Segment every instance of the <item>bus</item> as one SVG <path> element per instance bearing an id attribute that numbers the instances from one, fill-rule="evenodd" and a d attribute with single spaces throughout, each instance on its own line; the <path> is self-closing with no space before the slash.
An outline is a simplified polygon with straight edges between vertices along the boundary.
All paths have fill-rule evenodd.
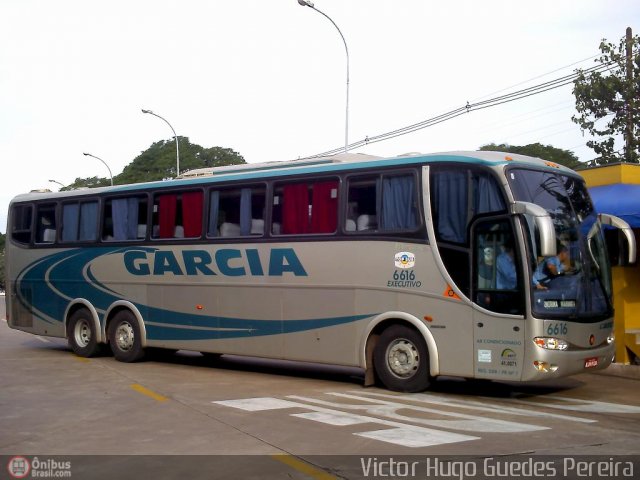
<path id="1" fill-rule="evenodd" d="M 619 228 L 627 239 L 625 254 L 628 262 L 635 262 L 635 240 L 627 223 L 613 216 L 596 213 L 582 178 L 569 168 L 541 159 L 498 152 L 456 152 L 383 158 L 360 154 L 343 154 L 325 158 L 218 167 L 172 180 L 52 193 L 33 193 L 16 196 L 9 205 L 6 257 L 8 326 L 35 334 L 66 338 L 74 353 L 87 358 L 110 350 L 117 361 L 135 362 L 154 349 L 197 351 L 214 358 L 227 354 L 357 367 L 362 369 L 366 386 L 378 383 L 391 390 L 411 392 L 425 391 L 438 376 L 518 382 L 553 378 L 607 368 L 614 357 L 612 286 L 603 228 Z"/>

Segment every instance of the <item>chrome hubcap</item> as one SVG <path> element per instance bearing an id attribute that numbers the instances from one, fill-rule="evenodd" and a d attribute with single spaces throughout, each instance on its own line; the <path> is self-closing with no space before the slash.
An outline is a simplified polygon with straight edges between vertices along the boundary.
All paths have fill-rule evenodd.
<path id="1" fill-rule="evenodd" d="M 90 343 L 91 339 L 91 329 L 89 324 L 87 320 L 83 319 L 76 322 L 74 330 L 74 341 L 79 347 L 84 348 Z"/>
<path id="2" fill-rule="evenodd" d="M 396 339 L 391 343 L 387 349 L 387 362 L 392 373 L 397 376 L 402 378 L 406 378 L 410 377 L 416 373 L 420 363 L 420 359 L 418 351 L 415 345 L 406 339 Z"/>
<path id="3" fill-rule="evenodd" d="M 123 351 L 127 351 L 133 348 L 134 342 L 134 332 L 133 328 L 131 324 L 127 322 L 122 322 L 117 328 L 115 333 L 115 337 L 116 343 L 118 348 Z"/>

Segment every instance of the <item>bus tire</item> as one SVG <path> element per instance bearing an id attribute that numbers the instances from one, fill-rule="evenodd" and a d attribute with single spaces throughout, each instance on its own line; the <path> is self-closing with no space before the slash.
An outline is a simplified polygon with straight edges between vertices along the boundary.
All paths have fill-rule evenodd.
<path id="1" fill-rule="evenodd" d="M 109 325 L 108 332 L 109 343 L 114 356 L 119 361 L 129 363 L 135 362 L 141 360 L 145 354 L 145 350 L 142 346 L 141 332 L 136 318 L 129 310 L 122 310 L 115 315 Z"/>
<path id="2" fill-rule="evenodd" d="M 76 355 L 87 358 L 95 356 L 102 353 L 102 345 L 97 342 L 97 335 L 94 320 L 90 312 L 86 308 L 82 308 L 75 311 L 71 316 L 67 325 L 67 337 L 69 345 Z"/>
<path id="3" fill-rule="evenodd" d="M 403 325 L 392 325 L 383 331 L 374 350 L 373 359 L 376 372 L 383 385 L 390 390 L 405 392 L 419 392 L 428 388 L 431 381 L 429 373 L 429 360 L 427 347 L 425 341 L 418 331 Z"/>

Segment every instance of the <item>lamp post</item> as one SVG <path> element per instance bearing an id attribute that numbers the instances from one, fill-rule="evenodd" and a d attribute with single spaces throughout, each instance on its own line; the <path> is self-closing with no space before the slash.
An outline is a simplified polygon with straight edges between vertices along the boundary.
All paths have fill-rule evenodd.
<path id="1" fill-rule="evenodd" d="M 111 181 L 111 186 L 113 186 L 113 176 L 111 170 L 106 162 L 102 159 L 96 156 L 89 153 L 83 153 L 83 155 L 95 158 L 102 162 L 107 168 L 109 172 Z"/>
<path id="2" fill-rule="evenodd" d="M 171 129 L 174 135 L 176 146 L 176 160 L 177 164 L 176 177 L 179 176 L 180 167 L 179 156 L 179 144 L 177 135 L 174 129 L 171 125 L 166 119 L 150 110 L 145 109 L 141 109 L 142 113 L 150 114 L 159 118 L 165 122 Z"/>
<path id="3" fill-rule="evenodd" d="M 298 0 L 298 3 L 302 6 L 309 7 L 321 14 L 325 17 L 334 25 L 338 32 L 344 44 L 346 55 L 346 104 L 345 127 L 345 143 L 344 152 L 347 153 L 348 151 L 348 135 L 349 113 L 349 54 L 347 44 L 343 34 L 337 25 L 328 15 L 316 8 L 312 2 L 307 0 Z"/>
<path id="4" fill-rule="evenodd" d="M 54 180 L 51 179 L 47 181 L 50 182 L 55 183 L 59 185 L 63 188 L 66 186 L 64 185 L 60 182 L 55 180 Z"/>

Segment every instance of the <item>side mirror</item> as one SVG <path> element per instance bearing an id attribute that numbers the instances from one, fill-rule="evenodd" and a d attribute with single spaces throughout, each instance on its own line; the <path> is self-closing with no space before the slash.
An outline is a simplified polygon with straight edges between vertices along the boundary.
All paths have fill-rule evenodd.
<path id="1" fill-rule="evenodd" d="M 628 263 L 632 264 L 636 262 L 636 247 L 635 238 L 632 230 L 628 223 L 618 217 L 608 214 L 600 213 L 598 217 L 602 225 L 609 225 L 614 227 L 620 229 L 626 238 L 628 246 Z"/>
<path id="2" fill-rule="evenodd" d="M 555 230 L 552 219 L 547 211 L 543 208 L 535 204 L 527 202 L 516 202 L 511 205 L 510 210 L 512 214 L 522 214 L 532 216 L 539 230 L 541 251 L 540 254 L 545 257 L 554 256 L 557 254 L 556 247 L 556 239 Z"/>

